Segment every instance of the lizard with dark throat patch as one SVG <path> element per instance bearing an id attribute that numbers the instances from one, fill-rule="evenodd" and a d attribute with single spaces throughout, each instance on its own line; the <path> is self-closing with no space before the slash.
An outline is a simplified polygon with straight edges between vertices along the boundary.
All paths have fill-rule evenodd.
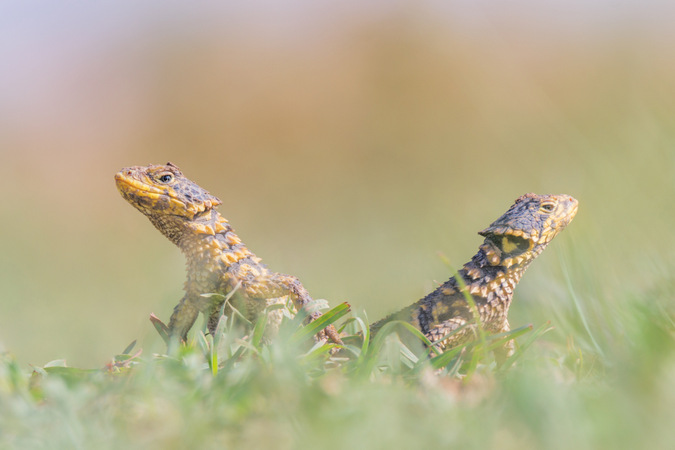
<path id="1" fill-rule="evenodd" d="M 422 299 L 400 311 L 370 325 L 371 337 L 385 324 L 393 320 L 409 321 L 432 342 L 440 352 L 466 343 L 474 339 L 476 333 L 474 316 L 471 308 L 464 295 L 462 286 L 473 298 L 479 317 L 479 322 L 489 335 L 509 331 L 508 313 L 514 290 L 526 269 L 558 234 L 570 223 L 577 213 L 578 201 L 569 195 L 538 195 L 529 193 L 519 197 L 507 211 L 487 228 L 479 233 L 485 239 L 475 256 L 458 271 L 462 284 L 454 276 Z M 513 351 L 513 341 L 509 341 L 505 348 L 495 352 L 498 361 L 504 361 Z"/>

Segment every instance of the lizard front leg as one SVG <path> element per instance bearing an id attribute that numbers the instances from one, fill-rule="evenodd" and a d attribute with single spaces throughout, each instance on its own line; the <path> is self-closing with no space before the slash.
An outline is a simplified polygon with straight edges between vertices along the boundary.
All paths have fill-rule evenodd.
<path id="1" fill-rule="evenodd" d="M 283 284 L 288 290 L 292 300 L 297 310 L 306 309 L 313 300 L 306 289 L 296 277 L 278 274 L 278 277 Z M 323 330 L 318 333 L 317 338 L 323 341 L 329 340 L 336 344 L 343 345 L 343 342 L 334 326 L 331 324 Z M 309 312 L 308 321 L 310 322 L 315 320 L 322 316 L 322 313 L 318 311 Z"/>
<path id="2" fill-rule="evenodd" d="M 177 337 L 183 341 L 187 341 L 187 334 L 196 320 L 200 312 L 194 304 L 194 303 L 187 293 L 176 306 L 170 318 L 168 329 L 169 338 Z"/>
<path id="3" fill-rule="evenodd" d="M 244 281 L 241 286 L 243 293 L 251 299 L 256 299 L 265 301 L 271 298 L 277 298 L 286 296 L 290 296 L 296 310 L 307 309 L 309 305 L 313 300 L 307 291 L 297 278 L 288 275 L 273 273 L 271 277 L 259 278 Z M 330 325 L 316 335 L 319 340 L 329 340 L 337 344 L 343 344 L 338 332 L 333 325 Z M 314 311 L 308 313 L 308 321 L 310 322 L 320 317 L 322 313 L 318 311 Z"/>
<path id="4" fill-rule="evenodd" d="M 454 317 L 434 326 L 425 334 L 428 339 L 434 343 L 438 343 L 438 349 L 441 353 L 446 350 L 457 346 L 469 341 L 476 336 L 475 325 L 469 325 L 465 328 L 457 332 L 455 331 L 467 324 L 466 320 L 460 317 Z"/>
<path id="5" fill-rule="evenodd" d="M 499 347 L 494 350 L 495 359 L 498 366 L 501 366 L 508 358 L 514 354 L 515 350 L 515 343 L 513 339 L 507 341 L 503 346 Z M 499 332 L 501 333 L 510 332 L 510 326 L 507 319 L 506 321 L 505 319 L 504 324 Z"/>

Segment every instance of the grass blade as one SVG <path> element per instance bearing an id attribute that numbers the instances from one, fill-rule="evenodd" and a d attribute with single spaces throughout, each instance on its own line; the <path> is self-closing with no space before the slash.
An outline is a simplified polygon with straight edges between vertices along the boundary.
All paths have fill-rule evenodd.
<path id="1" fill-rule="evenodd" d="M 350 303 L 344 302 L 330 310 L 315 320 L 300 328 L 291 336 L 290 341 L 293 345 L 303 341 L 311 338 L 328 326 L 332 324 L 350 312 Z"/>
<path id="2" fill-rule="evenodd" d="M 536 329 L 528 338 L 525 342 L 521 344 L 517 350 L 508 358 L 504 362 L 497 370 L 499 374 L 503 373 L 510 367 L 524 354 L 525 350 L 531 346 L 540 336 L 549 331 L 553 329 L 551 326 L 550 322 L 546 322 Z M 513 331 L 521 330 L 519 329 Z"/>

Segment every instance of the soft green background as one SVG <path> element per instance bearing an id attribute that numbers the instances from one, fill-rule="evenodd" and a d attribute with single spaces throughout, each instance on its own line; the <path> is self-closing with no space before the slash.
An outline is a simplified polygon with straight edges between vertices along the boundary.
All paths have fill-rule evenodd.
<path id="1" fill-rule="evenodd" d="M 312 3 L 210 6 L 199 1 L 192 5 L 62 5 L 60 9 L 39 1 L 32 5 L 1 6 L 0 54 L 5 62 L 0 79 L 0 171 L 2 240 L 0 262 L 0 342 L 25 365 L 65 357 L 72 366 L 98 367 L 136 338 L 146 352 L 163 348 L 147 317 L 152 311 L 165 319 L 181 296 L 184 271 L 181 253 L 117 194 L 112 175 L 123 166 L 172 161 L 224 202 L 220 209 L 250 248 L 275 270 L 297 275 L 314 295 L 335 303 L 346 300 L 374 320 L 417 299 L 451 275 L 436 254 L 443 251 L 457 268 L 471 256 L 481 241 L 477 234 L 524 192 L 573 194 L 581 202 L 578 217 L 531 268 L 517 292 L 511 318 L 513 326 L 552 320 L 557 329 L 542 340 L 567 339 L 573 326 L 561 318 L 575 316 L 569 285 L 589 318 L 611 331 L 612 317 L 594 317 L 594 304 L 631 292 L 636 296 L 672 281 L 675 174 L 675 34 L 665 18 L 668 5 L 606 7 L 600 2 L 538 5 L 522 2 L 512 6 L 426 3 L 316 5 Z M 575 341 L 590 343 L 589 335 L 574 335 Z"/>

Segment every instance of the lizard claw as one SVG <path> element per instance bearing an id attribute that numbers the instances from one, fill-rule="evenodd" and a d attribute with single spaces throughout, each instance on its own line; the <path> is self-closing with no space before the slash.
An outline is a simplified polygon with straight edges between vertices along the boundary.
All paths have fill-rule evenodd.
<path id="1" fill-rule="evenodd" d="M 343 341 L 341 340 L 340 336 L 335 327 L 331 324 L 323 330 L 320 334 L 324 338 L 331 341 L 332 342 L 339 345 L 344 345 Z"/>

